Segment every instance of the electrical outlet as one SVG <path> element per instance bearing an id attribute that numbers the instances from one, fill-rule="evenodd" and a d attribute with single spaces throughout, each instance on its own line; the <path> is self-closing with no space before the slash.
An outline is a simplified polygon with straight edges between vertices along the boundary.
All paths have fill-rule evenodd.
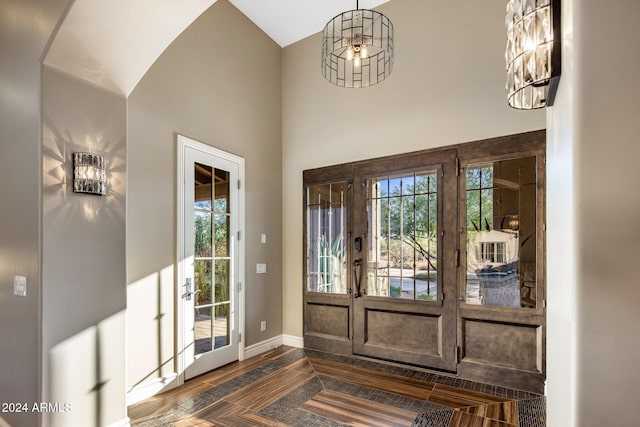
<path id="1" fill-rule="evenodd" d="M 261 233 L 261 242 L 262 244 L 266 244 L 267 242 L 267 235 L 263 233 L 262 235 Z"/>
<path id="2" fill-rule="evenodd" d="M 265 274 L 267 270 L 267 266 L 266 263 L 258 263 L 260 264 L 256 264 L 256 273 L 259 274 Z"/>
<path id="3" fill-rule="evenodd" d="M 262 320 L 260 324 L 260 328 L 261 332 L 262 332 L 266 331 L 267 327 L 267 323 L 266 320 Z"/>

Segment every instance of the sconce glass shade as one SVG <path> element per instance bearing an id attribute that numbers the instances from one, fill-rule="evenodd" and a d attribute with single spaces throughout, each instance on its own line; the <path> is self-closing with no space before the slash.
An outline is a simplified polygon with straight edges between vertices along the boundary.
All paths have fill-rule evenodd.
<path id="1" fill-rule="evenodd" d="M 553 104 L 554 99 L 560 74 L 560 13 L 559 0 L 538 0 L 508 0 L 505 24 L 507 32 L 507 44 L 505 54 L 507 70 L 507 81 L 506 85 L 509 106 L 518 109 L 538 109 Z"/>
<path id="2" fill-rule="evenodd" d="M 88 153 L 73 153 L 73 166 L 74 170 L 73 187 L 73 192 L 91 194 L 104 196 L 106 193 L 106 175 L 104 158 L 100 155 Z"/>
<path id="3" fill-rule="evenodd" d="M 393 26 L 390 20 L 384 15 L 376 11 L 364 9 L 356 9 L 339 14 L 327 23 L 323 30 L 322 47 L 322 62 L 321 67 L 323 75 L 328 81 L 338 86 L 352 88 L 367 87 L 379 83 L 389 76 L 393 68 Z"/>

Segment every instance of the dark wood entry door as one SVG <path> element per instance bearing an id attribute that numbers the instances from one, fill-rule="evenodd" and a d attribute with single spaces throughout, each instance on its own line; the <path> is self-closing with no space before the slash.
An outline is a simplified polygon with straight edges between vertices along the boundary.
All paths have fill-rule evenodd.
<path id="1" fill-rule="evenodd" d="M 456 150 L 443 150 L 436 152 L 305 171 L 305 274 L 304 334 L 305 346 L 343 354 L 355 354 L 452 371 L 456 369 L 456 200 L 442 195 L 457 193 Z"/>
<path id="2" fill-rule="evenodd" d="M 434 153 L 368 162 L 354 167 L 353 196 L 352 278 L 354 282 L 353 305 L 353 353 L 357 354 L 451 371 L 456 370 L 456 277 L 455 200 L 448 200 L 442 195 L 456 192 L 455 149 Z"/>

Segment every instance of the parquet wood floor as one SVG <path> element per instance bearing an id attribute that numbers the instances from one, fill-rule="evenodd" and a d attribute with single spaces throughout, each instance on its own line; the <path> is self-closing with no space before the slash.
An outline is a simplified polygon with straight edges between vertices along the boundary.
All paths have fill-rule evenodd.
<path id="1" fill-rule="evenodd" d="M 499 387 L 475 383 L 431 372 L 378 363 L 368 360 L 331 355 L 319 352 L 283 346 L 242 362 L 236 362 L 189 381 L 183 386 L 158 395 L 129 407 L 129 415 L 132 425 L 142 427 L 173 426 L 177 427 L 232 426 L 354 426 L 512 427 L 517 426 L 544 427 L 544 413 L 540 411 L 540 396 Z"/>

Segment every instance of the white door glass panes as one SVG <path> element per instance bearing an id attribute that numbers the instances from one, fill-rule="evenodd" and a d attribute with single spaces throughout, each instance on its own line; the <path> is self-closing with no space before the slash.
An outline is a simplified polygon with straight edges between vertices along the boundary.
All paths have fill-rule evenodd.
<path id="1" fill-rule="evenodd" d="M 229 287 L 230 272 L 229 267 L 230 260 L 229 235 L 230 224 L 229 201 L 229 172 L 196 162 L 194 168 L 194 232 L 195 236 L 194 265 L 195 300 L 194 313 L 195 355 L 205 353 L 230 344 L 229 335 L 230 296 Z"/>
<path id="2" fill-rule="evenodd" d="M 307 266 L 307 288 L 309 292 L 343 294 L 347 293 L 348 282 L 346 261 L 347 257 L 346 241 L 347 231 L 347 208 L 348 186 L 346 182 L 339 183 L 309 186 L 307 190 L 307 246 L 306 250 Z"/>
<path id="3" fill-rule="evenodd" d="M 466 228 L 467 246 L 466 303 L 477 305 L 536 308 L 536 302 L 536 161 L 533 157 L 468 166 L 466 170 Z"/>
<path id="4" fill-rule="evenodd" d="M 386 176 L 368 180 L 367 204 L 368 208 L 368 280 L 367 295 L 371 296 L 428 301 L 436 301 L 438 297 L 438 178 L 436 170 L 397 176 Z"/>

